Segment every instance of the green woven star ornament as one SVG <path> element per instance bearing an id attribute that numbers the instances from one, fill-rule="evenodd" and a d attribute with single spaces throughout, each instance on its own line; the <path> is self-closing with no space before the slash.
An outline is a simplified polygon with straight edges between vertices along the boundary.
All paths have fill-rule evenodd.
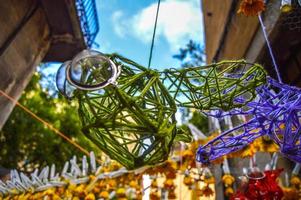
<path id="1" fill-rule="evenodd" d="M 221 109 L 225 111 L 228 111 L 235 108 L 241 107 L 255 98 L 255 88 L 265 83 L 266 81 L 266 72 L 261 65 L 248 63 L 243 60 L 238 60 L 236 61 L 224 61 L 210 65 L 176 70 L 166 70 L 162 79 L 172 97 L 175 99 L 177 106 L 192 108 L 203 110 Z"/>
<path id="2" fill-rule="evenodd" d="M 175 141 L 182 141 L 189 142 L 191 138 L 189 134 L 176 127 L 175 115 L 179 106 L 205 110 L 221 108 L 225 110 L 243 106 L 246 102 L 241 100 L 241 95 L 248 96 L 250 100 L 254 98 L 255 88 L 265 83 L 266 73 L 260 65 L 254 64 L 249 64 L 244 61 L 226 61 L 203 67 L 187 68 L 177 70 L 171 69 L 160 72 L 155 70 L 146 68 L 132 61 L 118 55 L 104 55 L 98 52 L 85 50 L 68 63 L 64 65 L 67 81 L 57 81 L 58 88 L 64 93 L 66 86 L 74 85 L 76 89 L 71 95 L 79 101 L 79 114 L 83 127 L 83 133 L 105 153 L 129 169 L 134 169 L 146 165 L 154 165 L 166 160 Z"/>

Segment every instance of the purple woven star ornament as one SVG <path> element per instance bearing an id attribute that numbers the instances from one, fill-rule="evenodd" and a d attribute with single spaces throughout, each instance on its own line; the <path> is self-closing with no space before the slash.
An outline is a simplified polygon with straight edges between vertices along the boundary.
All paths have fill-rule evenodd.
<path id="1" fill-rule="evenodd" d="M 207 164 L 211 161 L 228 154 L 239 150 L 254 141 L 258 137 L 266 135 L 270 137 L 280 148 L 280 152 L 285 156 L 296 162 L 301 162 L 301 126 L 300 122 L 301 118 L 301 91 L 299 88 L 280 83 L 270 77 L 266 85 L 258 87 L 257 90 L 258 98 L 255 100 L 249 103 L 243 108 L 238 108 L 227 112 L 217 111 L 210 116 L 218 117 L 238 115 L 252 116 L 251 120 L 223 133 L 203 146 L 199 147 L 196 158 L 198 162 Z"/>

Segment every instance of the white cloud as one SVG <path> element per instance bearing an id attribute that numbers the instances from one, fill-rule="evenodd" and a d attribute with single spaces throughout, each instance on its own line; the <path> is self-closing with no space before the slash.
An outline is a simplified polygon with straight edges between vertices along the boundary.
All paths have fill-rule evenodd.
<path id="1" fill-rule="evenodd" d="M 127 30 L 126 32 L 127 25 L 128 26 L 124 18 L 125 18 L 125 16 L 123 12 L 119 10 L 120 11 L 116 11 L 112 14 L 112 18 L 111 19 L 113 24 L 113 28 L 115 32 L 119 37 L 123 38 L 126 34 Z"/>
<path id="2" fill-rule="evenodd" d="M 199 0 L 166 0 L 161 2 L 156 35 L 157 38 L 165 38 L 169 45 L 172 51 L 178 50 L 179 47 L 183 47 L 190 39 L 197 41 L 201 41 L 203 38 L 203 32 L 202 18 Z M 112 17 L 114 24 L 114 29 L 117 35 L 121 37 L 128 35 L 134 36 L 144 42 L 149 43 L 152 37 L 153 30 L 156 11 L 157 7 L 157 3 L 154 3 L 149 6 L 143 9 L 137 13 L 125 19 L 123 13 L 120 11 L 115 12 Z"/>

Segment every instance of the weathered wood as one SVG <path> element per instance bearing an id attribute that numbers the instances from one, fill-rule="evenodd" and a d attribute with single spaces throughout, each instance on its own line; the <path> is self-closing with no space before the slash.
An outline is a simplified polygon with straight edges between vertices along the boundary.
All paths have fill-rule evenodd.
<path id="1" fill-rule="evenodd" d="M 202 6 L 203 10 L 204 20 L 205 30 L 206 46 L 206 50 L 207 62 L 210 63 L 215 55 L 219 46 L 225 27 L 228 16 L 233 0 L 203 0 Z"/>
<path id="2" fill-rule="evenodd" d="M 239 59 L 243 58 L 248 47 L 253 38 L 253 36 L 258 26 L 258 18 L 256 17 L 247 17 L 243 15 L 239 14 L 234 14 L 231 20 L 230 26 L 228 28 L 227 26 L 228 30 L 226 37 L 225 35 L 225 41 L 222 47 L 218 47 L 222 49 L 221 50 L 220 54 L 217 56 L 218 60 L 229 59 Z"/>
<path id="3" fill-rule="evenodd" d="M 2 46 L 8 37 L 9 34 L 13 32 L 17 25 L 22 19 L 25 15 L 30 9 L 33 5 L 35 1 L 33 0 L 21 0 L 23 1 L 14 0 L 8 1 L 8 2 L 4 0 L 0 0 L 0 20 L 1 24 L 0 39 L 0 47 Z"/>
<path id="4" fill-rule="evenodd" d="M 36 11 L 26 24 L 21 28 L 16 36 L 9 45 L 2 55 L 0 55 L 0 89 L 17 99 L 19 98 L 22 92 L 29 81 L 36 67 L 45 55 L 49 47 L 50 42 L 49 33 L 49 28 L 42 8 L 38 8 Z M 28 10 L 29 6 L 33 6 L 32 1 L 6 1 L 5 3 L 1 3 L 0 12 L 0 17 L 1 27 L 3 27 L 5 31 L 0 31 L 0 43 L 3 44 L 7 39 L 13 30 L 15 30 L 21 19 Z M 4 97 L 0 95 L 0 129 L 8 117 L 14 105 Z"/>
<path id="5" fill-rule="evenodd" d="M 213 166 L 212 173 L 214 174 L 215 180 L 215 199 L 222 200 L 225 198 L 224 193 L 223 187 L 224 187 L 222 180 L 222 169 L 220 164 L 217 164 Z"/>
<path id="6" fill-rule="evenodd" d="M 44 0 L 40 2 L 42 2 L 49 25 L 51 28 L 51 35 L 52 39 L 50 47 L 46 55 L 43 60 L 44 62 L 53 61 L 60 62 L 64 62 L 71 59 L 79 52 L 87 47 L 84 40 L 83 34 L 81 28 L 79 19 L 75 5 L 75 0 Z"/>
<path id="7" fill-rule="evenodd" d="M 272 0 L 268 5 L 269 9 L 267 9 L 264 13 L 263 19 L 266 29 L 267 34 L 268 34 L 270 39 L 273 40 L 273 38 L 277 35 L 279 31 L 275 29 L 275 27 L 280 18 L 281 13 L 279 9 L 280 5 L 281 2 L 277 0 Z M 255 62 L 258 58 L 262 52 L 266 44 L 263 35 L 261 28 L 258 28 L 256 32 L 252 41 L 247 49 L 246 48 L 245 57 L 246 59 L 251 62 Z"/>
<path id="8" fill-rule="evenodd" d="M 297 14 L 301 19 L 301 7 L 296 7 L 291 14 L 284 14 L 279 10 L 280 2 L 276 0 L 271 0 L 267 6 L 269 8 L 263 14 L 264 23 L 266 28 L 267 33 L 271 44 L 274 56 L 280 72 L 283 82 L 293 85 L 301 86 L 301 43 L 300 30 L 294 29 L 290 29 L 290 25 L 284 23 L 288 17 L 292 14 L 296 16 Z M 264 65 L 270 76 L 277 78 L 273 63 L 272 62 L 271 57 L 268 51 L 266 44 L 261 28 L 257 32 L 252 42 L 245 55 L 246 59 L 252 62 L 259 62 Z M 290 23 L 301 23 L 296 20 Z"/>
<path id="9" fill-rule="evenodd" d="M 0 89 L 17 99 L 29 81 L 36 66 L 42 62 L 53 61 L 65 61 L 71 59 L 73 56 L 86 47 L 75 5 L 75 0 L 21 0 L 12 0 L 8 1 L 0 0 L 0 49 L 5 49 L 4 53 L 0 51 Z M 3 97 L 0 96 L 0 130 L 13 107 L 13 105 Z M 36 10 L 30 18 L 21 29 L 16 31 L 20 25 L 32 10 Z M 10 37 L 15 31 L 17 32 L 16 37 Z M 35 9 L 37 5 L 39 9 Z M 11 41 L 9 38 L 13 38 Z"/>

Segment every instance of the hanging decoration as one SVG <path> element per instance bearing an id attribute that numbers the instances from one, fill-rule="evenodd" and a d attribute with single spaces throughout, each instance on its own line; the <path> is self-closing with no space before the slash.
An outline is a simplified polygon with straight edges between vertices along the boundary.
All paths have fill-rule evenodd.
<path id="1" fill-rule="evenodd" d="M 192 68 L 186 68 L 177 70 L 171 69 L 160 72 L 146 68 L 130 60 L 115 54 L 106 56 L 95 51 L 85 50 L 75 57 L 71 62 L 63 64 L 57 76 L 59 90 L 67 96 L 73 95 L 79 102 L 79 113 L 83 127 L 83 133 L 111 158 L 116 160 L 129 169 L 133 169 L 146 165 L 152 165 L 162 162 L 167 159 L 172 145 L 174 141 L 190 141 L 190 135 L 177 128 L 175 116 L 178 107 L 185 107 L 206 110 L 219 108 L 225 110 L 241 107 L 252 100 L 255 96 L 255 88 L 265 83 L 266 79 L 266 73 L 260 65 L 248 63 L 244 61 L 225 61 L 211 65 Z M 74 86 L 76 90 L 66 93 L 67 84 Z M 248 95 L 248 99 L 242 97 Z M 62 69 L 66 70 L 64 75 Z"/>
<path id="2" fill-rule="evenodd" d="M 190 179 L 189 184 L 185 178 L 179 183 L 175 180 L 179 176 L 183 176 L 183 172 L 178 160 L 183 158 L 176 157 L 161 164 L 149 168 L 145 167 L 130 171 L 123 168 L 117 163 L 113 161 L 107 160 L 98 166 L 93 152 L 90 152 L 90 159 L 83 155 L 81 162 L 74 156 L 71 160 L 66 162 L 61 172 L 58 172 L 55 165 L 47 166 L 40 170 L 36 169 L 30 176 L 12 169 L 10 179 L 5 182 L 0 181 L 0 199 L 31 199 L 31 200 L 44 198 L 57 199 L 79 199 L 92 200 L 101 198 L 104 199 L 142 199 L 143 192 L 147 189 L 142 184 L 143 175 L 149 174 L 152 178 L 150 199 L 160 199 L 160 194 L 166 193 L 170 200 L 177 197 L 176 189 L 179 188 L 179 184 L 185 185 L 191 190 L 198 189 L 198 195 L 203 196 L 211 196 L 215 193 L 213 189 L 214 178 L 209 169 L 198 171 L 195 167 L 188 170 L 186 174 Z M 158 184 L 157 179 L 161 179 L 162 186 Z M 197 185 L 201 185 L 200 189 Z"/>
<path id="3" fill-rule="evenodd" d="M 291 12 L 293 8 L 292 4 L 292 0 L 281 0 L 281 7 L 280 8 L 282 12 L 286 13 Z"/>
<path id="4" fill-rule="evenodd" d="M 266 152 L 271 153 L 278 152 L 279 150 L 279 146 L 277 146 L 269 136 L 263 136 L 256 139 L 248 145 L 245 146 L 241 149 L 237 151 L 230 153 L 225 156 L 228 158 L 244 158 L 253 156 L 257 152 Z"/>
<path id="5" fill-rule="evenodd" d="M 193 145 L 189 145 L 186 150 L 175 150 L 173 157 L 162 164 L 148 168 L 144 173 L 149 175 L 151 179 L 150 194 L 150 199 L 160 199 L 160 196 L 164 196 L 167 195 L 168 199 L 181 198 L 182 195 L 176 193 L 176 189 L 181 191 L 181 184 L 185 185 L 192 193 L 192 196 L 202 197 L 206 197 L 213 196 L 214 194 L 213 184 L 215 183 L 215 179 L 213 175 L 208 168 L 197 168 L 196 164 L 191 162 L 195 162 L 194 155 L 191 155 L 192 149 L 194 148 Z M 181 182 L 179 184 L 178 181 L 180 178 Z M 190 158 L 190 162 L 186 161 Z"/>
<path id="6" fill-rule="evenodd" d="M 289 199 L 300 190 L 301 183 L 299 173 L 300 165 L 295 166 L 290 182 L 291 188 L 281 189 L 276 181 L 283 169 L 275 169 L 277 157 L 275 153 L 272 159 L 273 163 L 263 172 L 253 166 L 243 178 L 245 184 L 235 193 L 233 187 L 235 180 L 230 171 L 226 157 L 252 157 L 258 151 L 273 153 L 278 151 L 295 162 L 301 162 L 300 146 L 301 134 L 301 90 L 282 83 L 277 68 L 278 81 L 267 76 L 262 66 L 241 60 L 235 61 L 226 61 L 198 67 L 158 71 L 150 68 L 151 56 L 147 68 L 117 54 L 106 55 L 92 50 L 84 50 L 71 60 L 64 63 L 58 71 L 56 80 L 58 89 L 66 98 L 78 100 L 80 118 L 83 126 L 82 131 L 88 138 L 110 157 L 127 168 L 122 168 L 119 164 L 105 163 L 97 168 L 94 154 L 90 153 L 90 163 L 85 155 L 79 165 L 76 156 L 67 162 L 61 172 L 57 174 L 55 165 L 43 168 L 40 172 L 36 170 L 29 176 L 15 170 L 11 171 L 11 179 L 5 182 L 0 181 L 0 198 L 33 199 L 49 198 L 54 199 L 66 198 L 91 200 L 98 199 L 142 199 L 143 189 L 141 172 L 150 175 L 152 180 L 150 188 L 150 199 L 156 200 L 167 194 L 168 199 L 176 199 L 177 176 L 183 176 L 183 184 L 190 190 L 196 191 L 196 197 L 213 197 L 215 179 L 209 168 L 199 168 L 194 159 L 202 163 L 223 162 L 223 172 L 222 182 L 225 188 L 224 195 L 231 199 Z M 215 137 L 215 135 L 195 141 L 187 148 L 176 152 L 176 157 L 167 160 L 174 142 L 191 142 L 191 134 L 177 127 L 176 112 L 181 107 L 201 110 L 216 119 L 224 117 L 229 123 L 229 129 Z M 248 16 L 255 16 L 265 9 L 264 0 L 242 0 L 238 12 Z M 243 116 L 248 120 L 233 128 L 231 116 Z M 285 12 L 290 10 L 291 1 L 283 0 L 281 9 Z M 159 178 L 164 179 L 162 186 L 157 183 Z M 154 45 L 155 29 L 154 31 L 151 53 Z M 156 19 L 157 22 L 160 0 L 159 0 Z M 194 152 L 201 143 L 195 156 Z M 261 26 L 263 23 L 259 15 Z M 268 45 L 271 55 L 271 47 Z"/>
<path id="7" fill-rule="evenodd" d="M 65 165 L 62 172 L 57 173 L 54 164 L 50 167 L 46 167 L 39 171 L 37 170 L 29 176 L 23 174 L 14 170 L 11 173 L 11 179 L 7 182 L 0 182 L 0 200 L 2 194 L 4 199 L 11 198 L 34 199 L 40 199 L 42 196 L 55 199 L 64 197 L 68 198 L 93 199 L 103 198 L 104 199 L 124 198 L 131 199 L 141 199 L 145 189 L 142 185 L 142 175 L 149 175 L 152 179 L 150 190 L 150 199 L 158 199 L 166 194 L 171 200 L 178 197 L 177 189 L 179 189 L 181 183 L 190 190 L 197 197 L 211 197 L 215 195 L 214 188 L 215 178 L 208 168 L 199 168 L 193 161 L 195 149 L 199 143 L 203 143 L 205 141 L 196 141 L 189 145 L 185 146 L 185 149 L 176 149 L 171 159 L 161 164 L 155 166 L 142 168 L 130 171 L 123 168 L 117 163 L 106 161 L 101 165 L 97 166 L 94 155 L 92 152 L 89 161 L 84 155 L 81 164 L 75 156 L 69 161 Z M 231 175 L 228 163 L 224 159 L 222 181 L 225 187 L 225 195 L 231 197 L 234 193 L 233 183 L 235 178 Z M 269 171 L 274 170 L 276 161 L 272 161 Z M 177 180 L 179 176 L 183 177 L 180 184 Z M 292 171 L 294 174 L 298 173 L 298 167 Z M 296 180 L 292 178 L 294 185 L 298 184 Z M 284 189 L 285 194 L 292 190 Z M 244 194 L 238 192 L 236 195 L 240 194 Z M 157 181 L 160 180 L 160 185 Z"/>
<path id="8" fill-rule="evenodd" d="M 283 169 L 272 170 L 268 170 L 261 173 L 259 169 L 253 168 L 250 173 L 247 174 L 245 178 L 243 178 L 243 188 L 242 188 L 235 193 L 231 198 L 233 200 L 237 199 L 246 200 L 250 199 L 255 200 L 270 199 L 277 200 L 281 200 L 283 196 L 283 192 L 277 182 L 277 178 L 278 178 Z"/>
<path id="9" fill-rule="evenodd" d="M 294 0 L 291 5 L 289 5 L 285 11 L 288 10 L 288 12 L 285 12 L 281 18 L 280 21 L 281 26 L 286 30 L 301 32 L 301 0 Z"/>
<path id="10" fill-rule="evenodd" d="M 238 13 L 241 13 L 247 16 L 256 16 L 261 12 L 265 10 L 265 5 L 264 0 L 242 0 L 239 8 Z"/>
<path id="11" fill-rule="evenodd" d="M 301 162 L 301 156 L 298 150 L 301 148 L 299 142 L 301 138 L 300 133 L 301 128 L 300 121 L 301 90 L 295 87 L 280 83 L 269 77 L 267 85 L 262 86 L 257 89 L 258 98 L 254 101 L 249 103 L 245 108 L 237 109 L 227 112 L 217 111 L 214 116 L 220 117 L 227 115 L 239 115 L 254 116 L 249 121 L 225 132 L 198 149 L 197 156 L 197 161 L 204 163 L 208 163 L 213 160 L 222 156 L 241 149 L 256 139 L 261 136 L 269 136 L 279 147 L 281 153 L 285 156 L 297 162 Z M 240 134 L 234 134 L 234 132 L 240 132 Z"/>
<path id="12" fill-rule="evenodd" d="M 149 196 L 150 200 L 160 200 L 161 198 L 159 193 L 159 189 L 158 185 L 157 180 L 155 177 L 153 180 L 152 178 L 150 189 L 150 194 Z"/>
<path id="13" fill-rule="evenodd" d="M 227 159 L 224 159 L 223 166 L 222 165 L 223 173 L 224 173 L 222 177 L 222 181 L 224 185 L 224 195 L 229 198 L 230 197 L 234 194 L 234 190 L 233 186 L 235 181 L 235 178 L 231 175 L 229 166 L 228 161 Z"/>
<path id="14" fill-rule="evenodd" d="M 283 187 L 283 190 L 284 196 L 283 200 L 292 200 L 299 199 L 301 198 L 300 193 L 301 185 L 301 181 L 299 175 L 300 167 L 301 165 L 298 163 L 297 163 L 294 168 L 291 174 L 291 178 L 289 180 L 289 176 L 286 172 L 285 177 L 285 187 Z"/>
<path id="15" fill-rule="evenodd" d="M 35 171 L 28 176 L 23 173 L 16 170 L 12 170 L 10 179 L 5 182 L 0 181 L 0 199 L 20 199 L 24 200 L 35 199 L 43 199 L 47 198 L 52 199 L 78 199 L 93 200 L 101 198 L 106 199 L 118 198 L 141 199 L 142 192 L 143 188 L 140 187 L 142 180 L 141 171 L 129 171 L 121 167 L 116 163 L 104 163 L 100 166 L 97 166 L 94 153 L 90 152 L 90 162 L 84 155 L 80 164 L 75 156 L 69 161 L 66 162 L 61 172 L 58 172 L 55 165 L 47 166 L 41 170 L 35 169 Z"/>

